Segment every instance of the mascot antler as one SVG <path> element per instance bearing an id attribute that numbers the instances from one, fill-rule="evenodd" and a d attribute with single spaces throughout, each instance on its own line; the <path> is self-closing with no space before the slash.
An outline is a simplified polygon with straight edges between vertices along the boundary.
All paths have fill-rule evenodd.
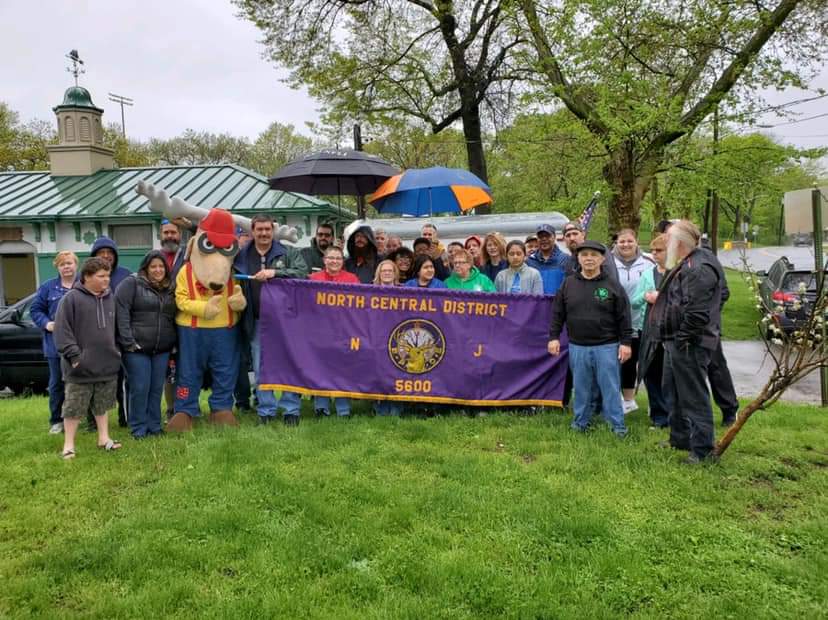
<path id="1" fill-rule="evenodd" d="M 136 193 L 147 197 L 150 203 L 149 207 L 151 211 L 159 213 L 171 220 L 180 217 L 184 217 L 196 223 L 208 216 L 209 210 L 188 203 L 177 196 L 170 198 L 165 190 L 143 180 L 140 180 L 135 189 Z M 275 228 L 274 233 L 276 239 L 289 241 L 294 243 L 299 239 L 295 228 L 282 225 Z M 232 214 L 235 224 L 247 231 L 251 232 L 251 222 L 249 218 L 236 214 Z"/>

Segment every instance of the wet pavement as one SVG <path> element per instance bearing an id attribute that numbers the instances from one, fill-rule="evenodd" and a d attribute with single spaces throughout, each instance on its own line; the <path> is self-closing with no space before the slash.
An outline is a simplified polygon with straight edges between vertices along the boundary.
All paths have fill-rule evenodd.
<path id="1" fill-rule="evenodd" d="M 814 268 L 814 252 L 812 247 L 776 246 L 745 250 L 750 267 L 753 271 L 766 270 L 778 259 L 785 256 L 793 263 L 795 267 L 803 269 Z M 743 270 L 743 265 L 740 250 L 719 250 L 718 257 L 723 266 L 736 269 Z"/>
<path id="2" fill-rule="evenodd" d="M 767 381 L 774 366 L 773 359 L 768 355 L 763 343 L 758 341 L 723 341 L 723 348 L 734 383 L 737 395 L 741 398 L 753 397 L 759 394 Z M 814 371 L 787 390 L 780 400 L 801 403 L 820 404 L 821 400 L 818 371 Z"/>

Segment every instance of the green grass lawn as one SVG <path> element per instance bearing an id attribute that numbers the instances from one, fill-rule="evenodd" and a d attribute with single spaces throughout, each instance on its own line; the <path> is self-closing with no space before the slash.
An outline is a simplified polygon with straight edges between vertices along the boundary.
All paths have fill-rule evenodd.
<path id="1" fill-rule="evenodd" d="M 722 334 L 724 340 L 759 340 L 759 333 L 757 327 L 760 316 L 759 312 L 756 308 L 756 302 L 751 292 L 738 270 L 724 269 L 730 291 L 730 300 L 725 304 L 722 316 Z"/>
<path id="2" fill-rule="evenodd" d="M 299 429 L 254 426 L 249 415 L 236 430 L 200 426 L 191 434 L 136 442 L 125 438 L 123 450 L 109 454 L 96 449 L 94 435 L 81 436 L 75 461 L 60 460 L 61 436 L 48 436 L 45 398 L 0 400 L 0 440 L 3 450 L 0 492 L 0 613 L 1 617 L 432 618 L 520 617 L 547 618 L 673 617 L 678 618 L 826 618 L 828 559 L 825 540 L 828 509 L 828 420 L 823 409 L 781 405 L 755 415 L 720 465 L 691 468 L 680 463 L 683 454 L 655 447 L 666 433 L 648 430 L 644 411 L 630 415 L 631 435 L 622 442 L 602 428 L 584 436 L 568 431 L 568 417 L 556 410 L 529 418 L 500 412 L 476 419 L 454 415 L 427 420 L 359 417 L 349 421 L 305 419 Z"/>

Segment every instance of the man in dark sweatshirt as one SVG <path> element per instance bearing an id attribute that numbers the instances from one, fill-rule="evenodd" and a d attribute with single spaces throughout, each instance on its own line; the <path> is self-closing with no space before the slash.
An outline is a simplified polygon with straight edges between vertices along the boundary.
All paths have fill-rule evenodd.
<path id="1" fill-rule="evenodd" d="M 617 281 L 608 277 L 601 267 L 606 254 L 606 247 L 594 241 L 585 241 L 575 249 L 575 255 L 581 267 L 580 271 L 568 277 L 555 295 L 548 347 L 549 354 L 556 355 L 560 353 L 560 335 L 565 324 L 569 338 L 569 358 L 575 394 L 572 428 L 581 432 L 586 431 L 592 417 L 593 394 L 600 391 L 602 403 L 602 414 L 616 435 L 623 437 L 627 434 L 620 393 L 620 364 L 630 358 L 632 333 L 630 305 L 626 294 Z"/>
<path id="2" fill-rule="evenodd" d="M 75 457 L 75 437 L 81 418 L 91 412 L 97 425 L 99 447 L 109 450 L 120 449 L 121 444 L 111 439 L 108 430 L 107 411 L 115 405 L 117 380 L 122 358 L 116 344 L 115 303 L 110 287 L 110 264 L 102 258 L 87 258 L 80 271 L 80 279 L 62 299 L 55 318 L 54 338 L 56 347 L 61 356 L 61 367 L 66 388 L 62 413 L 65 433 L 63 459 L 70 459 Z"/>
<path id="3" fill-rule="evenodd" d="M 348 257 L 344 265 L 345 270 L 350 272 L 357 276 L 361 283 L 372 285 L 378 263 L 378 254 L 371 226 L 364 225 L 356 229 L 348 239 L 347 243 Z"/>

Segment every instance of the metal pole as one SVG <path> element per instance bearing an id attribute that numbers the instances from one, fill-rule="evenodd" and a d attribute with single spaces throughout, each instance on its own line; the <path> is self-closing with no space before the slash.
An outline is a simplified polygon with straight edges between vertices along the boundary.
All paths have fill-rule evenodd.
<path id="1" fill-rule="evenodd" d="M 361 133 L 361 127 L 358 123 L 353 126 L 354 149 L 357 151 L 362 151 L 363 147 Z M 360 195 L 357 189 L 357 210 L 359 219 L 365 219 L 365 211 L 366 209 L 364 196 Z"/>
<path id="2" fill-rule="evenodd" d="M 823 252 L 823 229 L 821 195 L 820 189 L 814 187 L 812 194 L 813 231 L 814 245 L 814 255 L 817 287 L 817 291 L 825 297 L 824 283 L 825 278 Z M 821 365 L 820 372 L 821 402 L 823 407 L 828 406 L 828 365 Z M 823 321 L 822 328 L 822 346 L 826 348 L 826 327 Z"/>
<path id="3" fill-rule="evenodd" d="M 712 252 L 716 256 L 718 249 L 718 233 L 719 211 L 719 199 L 718 192 L 714 189 L 712 194 L 711 207 L 711 228 L 710 235 Z M 713 142 L 714 158 L 718 153 L 719 131 L 719 109 L 717 104 L 714 110 Z"/>
<path id="4" fill-rule="evenodd" d="M 784 224 L 784 196 L 780 202 L 780 217 L 778 229 L 777 234 L 777 245 L 780 246 L 782 245 L 782 240 Z"/>

